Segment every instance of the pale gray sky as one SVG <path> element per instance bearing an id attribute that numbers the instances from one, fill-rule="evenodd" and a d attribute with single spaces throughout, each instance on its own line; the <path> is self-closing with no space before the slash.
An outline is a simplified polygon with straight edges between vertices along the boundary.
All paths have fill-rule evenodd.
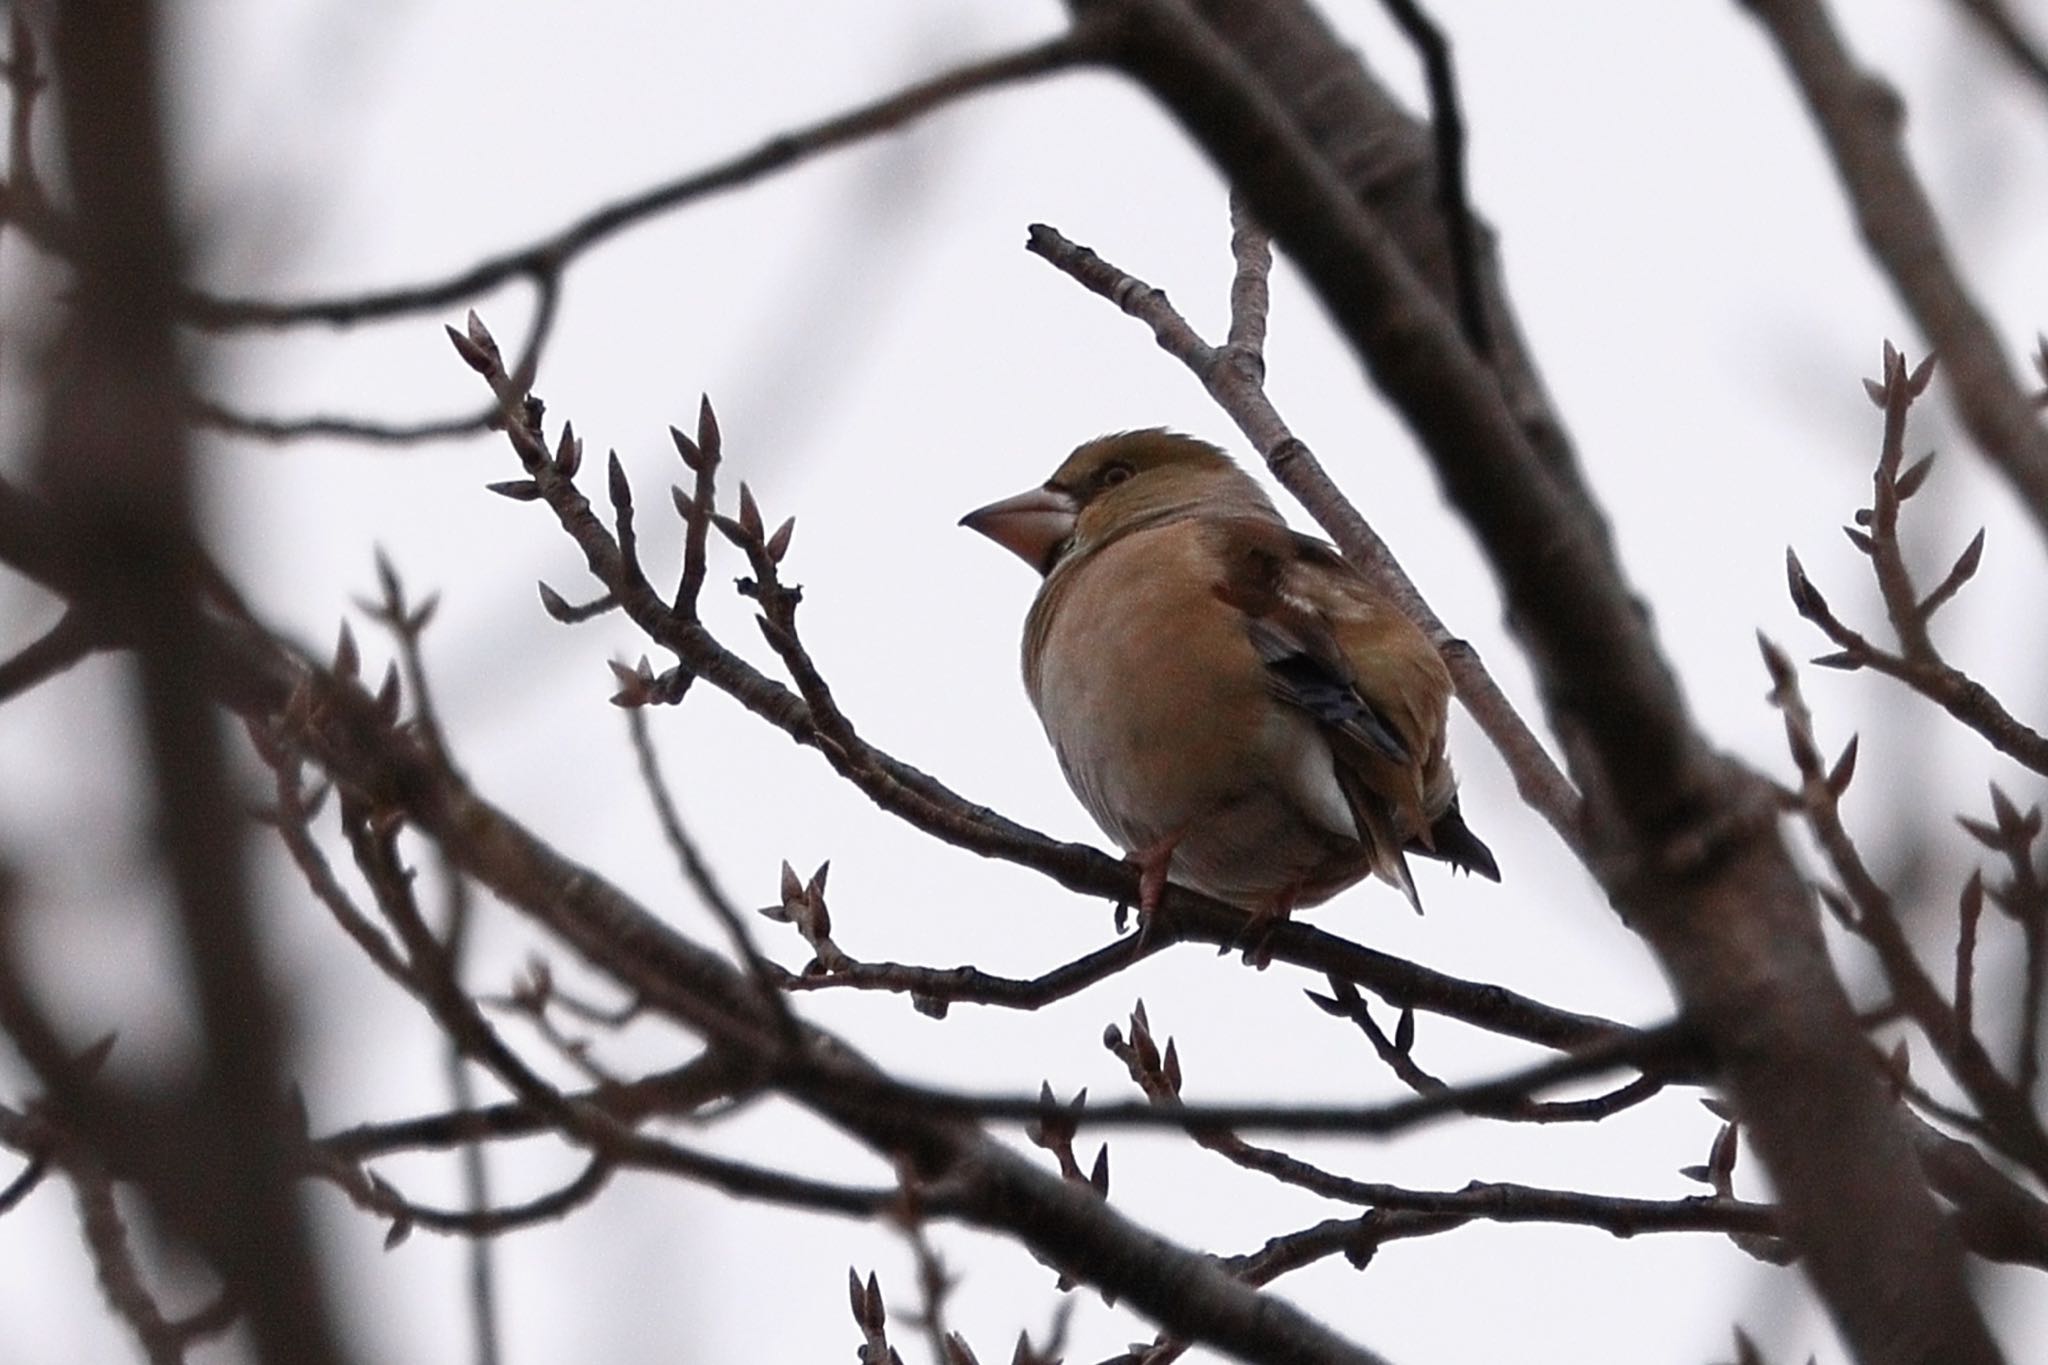
<path id="1" fill-rule="evenodd" d="M 1013 559 L 953 525 L 961 511 L 1039 480 L 1072 444 L 1107 429 L 1168 423 L 1243 449 L 1223 416 L 1140 328 L 1022 251 L 1025 224 L 1044 220 L 1167 290 L 1200 327 L 1220 323 L 1229 262 L 1222 187 L 1159 112 L 1115 77 L 1084 73 L 1005 92 L 630 233 L 574 267 L 537 390 L 600 452 L 615 446 L 638 484 L 650 564 L 675 553 L 661 488 L 681 476 L 665 432 L 710 392 L 726 435 L 729 479 L 748 479 L 772 521 L 793 512 L 808 643 L 864 734 L 972 797 L 1053 835 L 1102 841 L 1061 781 L 1016 678 L 1017 633 L 1035 581 Z M 1499 228 L 1512 293 L 1632 571 L 1710 734 L 1777 774 L 1789 770 L 1752 634 L 1820 652 L 1784 599 L 1788 543 L 1845 611 L 1871 609 L 1863 565 L 1835 528 L 1867 497 L 1879 422 L 1860 391 L 1886 337 L 1923 347 L 1871 265 L 1775 56 L 1736 5 L 1458 1 L 1437 6 L 1458 47 L 1477 205 Z M 434 276 L 617 196 L 950 63 L 1053 32 L 1055 4 L 552 4 L 529 0 L 330 4 L 213 0 L 188 6 L 177 36 L 178 121 L 207 282 L 232 293 L 328 292 Z M 481 491 L 517 471 L 502 441 L 478 439 L 411 452 L 210 443 L 218 540 L 264 614 L 316 641 L 373 588 L 372 546 L 443 603 L 428 653 L 462 760 L 478 784 L 544 835 L 710 940 L 717 928 L 679 889 L 636 787 L 604 660 L 644 649 L 616 620 L 565 630 L 540 613 L 533 580 L 587 597 L 576 555 L 542 510 Z M 1388 1248 L 1362 1276 L 1339 1261 L 1282 1281 L 1279 1292 L 1397 1362 L 1715 1361 L 1739 1319 L 1776 1360 L 1844 1359 L 1795 1280 L 1712 1238 L 1485 1225 Z M 501 1244 L 510 1363 L 848 1359 L 847 1265 L 879 1270 L 892 1306 L 915 1302 L 908 1251 L 886 1230 L 738 1204 L 669 1181 L 631 1178 L 571 1220 Z M 656 723 L 689 820 L 743 904 L 773 901 L 778 863 L 830 860 L 840 942 L 856 955 L 1031 975 L 1105 940 L 1109 912 L 1023 871 L 933 846 L 893 824 L 801 751 L 707 690 Z M 1301 1000 L 1316 979 L 1185 949 L 1037 1015 L 963 1009 L 936 1023 L 896 999 L 809 995 L 801 1007 L 909 1076 L 978 1087 L 1121 1096 L 1131 1087 L 1097 1039 L 1141 995 L 1201 1098 L 1393 1097 L 1399 1089 L 1354 1035 Z M 43 962 L 95 961 L 60 1003 L 82 1038 L 121 1026 L 116 1065 L 144 1066 L 179 1039 L 147 910 L 126 886 L 140 841 L 118 783 L 125 735 L 82 735 L 77 721 L 122 675 L 104 660 L 0 712 L 0 843 L 31 871 Z M 1470 820 L 1500 855 L 1502 887 L 1421 872 L 1426 919 L 1369 885 L 1313 913 L 1315 923 L 1446 971 L 1637 1022 L 1669 1014 L 1660 975 L 1461 716 L 1453 738 Z M 1913 148 L 1983 300 L 2018 356 L 2048 313 L 2048 112 L 1937 4 L 1860 0 L 1835 6 L 1856 47 L 1905 91 Z M 1272 312 L 1271 391 L 1455 631 L 1471 638 L 1532 719 L 1539 715 L 1482 563 L 1416 453 L 1282 262 Z M 1449 1188 L 1481 1178 L 1677 1198 L 1717 1121 L 1678 1094 L 1593 1129 L 1441 1125 L 1398 1141 L 1288 1144 L 1361 1178 Z M 306 1090 L 317 1129 L 441 1104 L 440 1050 L 420 1011 L 378 978 L 280 871 L 272 880 L 281 954 L 309 1035 Z M 1990 524 L 1983 582 L 1952 608 L 1943 639 L 2020 712 L 2040 714 L 2042 545 L 1948 424 L 1938 384 L 1911 444 L 1950 451 L 1911 517 L 1932 560 Z M 342 335 L 317 330 L 206 347 L 217 386 L 247 408 L 421 415 L 468 410 L 483 394 L 440 333 L 455 311 Z M 1870 839 L 1981 806 L 1987 776 L 2032 801 L 2040 785 L 1873 683 L 1821 674 L 1807 681 L 1827 741 L 1862 730 L 1864 773 L 1849 806 Z M 379 1228 L 316 1191 L 363 1359 L 463 1359 L 462 1246 L 422 1232 L 387 1254 Z M 66 1199 L 52 1186 L 0 1221 L 0 1362 L 127 1360 L 133 1347 L 99 1306 Z M 1189 1244 L 1235 1253 L 1334 1211 L 1167 1140 L 1112 1137 L 1117 1206 Z M 935 1240 L 960 1280 L 951 1321 L 991 1361 L 1058 1304 L 1051 1274 L 1020 1251 L 944 1227 Z M 708 1143 L 818 1173 L 882 1179 L 880 1165 L 777 1105 L 703 1136 Z M 1418 1053 L 1438 1073 L 1473 1078 L 1516 1062 L 1517 1050 L 1425 1017 Z M 1987 1271 L 2015 1361 L 2048 1351 L 2048 1302 L 2030 1276 Z M 1410 55 L 1367 2 L 1330 0 L 1330 14 L 1399 89 L 1417 92 Z M 495 907 L 485 917 L 479 982 L 502 986 L 531 952 L 561 953 Z M 1067 1358 L 1096 1361 L 1150 1330 L 1079 1293 Z M 575 1163 L 554 1150 L 496 1159 L 503 1194 L 535 1193 Z M 713 625 L 756 650 L 729 556 L 712 566 Z M 388 1174 L 415 1197 L 454 1199 L 445 1166 L 393 1162 Z M 517 336 L 528 302 L 516 289 L 476 305 L 501 338 Z M 675 1060 L 675 1042 L 650 1030 L 615 1045 L 623 1066 Z M 43 605 L 0 585 L 6 640 L 41 625 Z M 0 261 L 18 318 L 24 253 L 10 240 Z M 763 922 L 763 941 L 792 966 L 804 958 L 794 934 Z M 1961 864 L 1928 873 L 1945 899 Z"/>

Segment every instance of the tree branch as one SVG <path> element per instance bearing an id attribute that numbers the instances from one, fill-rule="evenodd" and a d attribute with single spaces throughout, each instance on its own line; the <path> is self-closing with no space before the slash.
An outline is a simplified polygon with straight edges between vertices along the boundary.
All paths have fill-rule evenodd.
<path id="1" fill-rule="evenodd" d="M 47 395 L 34 467 L 49 492 L 48 544 L 72 585 L 73 605 L 136 653 L 138 726 L 147 752 L 143 792 L 202 1051 L 198 1077 L 155 1100 L 185 1121 L 174 1142 L 143 1119 L 141 1095 L 59 1073 L 55 1097 L 77 1137 L 104 1161 L 140 1171 L 142 1186 L 169 1226 L 191 1238 L 247 1313 L 257 1358 L 320 1365 L 345 1356 L 318 1284 L 317 1256 L 291 1185 L 291 1156 L 278 1124 L 289 1024 L 254 928 L 242 817 L 212 696 L 197 531 L 199 514 L 179 400 L 187 385 L 170 318 L 183 253 L 172 223 L 169 157 L 159 120 L 161 31 L 155 6 L 130 0 L 82 0 L 56 11 L 55 104 L 76 216 L 73 302 L 55 360 L 41 377 Z"/>
<path id="2" fill-rule="evenodd" d="M 774 136 L 755 148 L 590 211 L 541 238 L 487 258 L 449 276 L 396 287 L 297 300 L 236 298 L 191 291 L 181 301 L 185 320 L 206 330 L 291 327 L 311 324 L 342 325 L 448 309 L 516 279 L 553 282 L 583 254 L 621 232 L 697 200 L 742 186 L 822 154 L 904 126 L 928 113 L 967 96 L 1071 68 L 1091 55 L 1094 35 L 1085 24 L 1057 37 L 1010 53 L 967 63 L 941 75 L 917 81 L 886 97 Z"/>
<path id="3" fill-rule="evenodd" d="M 1963 423 L 1980 449 L 2007 480 L 2038 527 L 2048 534 L 2048 436 L 1988 317 L 1969 292 L 1952 260 L 1935 212 L 1906 155 L 1903 134 L 1904 111 L 1898 94 L 1879 78 L 1858 67 L 1819 0 L 1739 0 L 1768 32 L 1798 87 L 1839 175 L 1864 242 L 1942 361 Z"/>
<path id="4" fill-rule="evenodd" d="M 1712 1041 L 1729 1093 L 1780 1195 L 1786 1230 L 1850 1345 L 1868 1362 L 1995 1361 L 2001 1357 L 1963 1278 L 1961 1247 L 1930 1192 L 1830 962 L 1804 881 L 1775 826 L 1768 785 L 1711 749 L 1696 729 L 1614 553 L 1604 522 L 1550 422 L 1526 422 L 1530 392 L 1509 355 L 1506 377 L 1474 356 L 1407 251 L 1304 130 L 1345 123 L 1323 75 L 1358 63 L 1310 13 L 1290 0 L 1206 0 L 1198 17 L 1171 0 L 1076 0 L 1076 9 L 1116 25 L 1110 61 L 1149 89 L 1214 160 L 1295 261 L 1372 376 L 1415 432 L 1492 563 L 1589 810 L 1590 865 L 1631 925 L 1652 945 L 1692 1019 Z M 1314 91 L 1315 112 L 1298 116 L 1284 101 Z M 1263 75 L 1260 65 L 1291 45 L 1293 60 Z M 1385 121 L 1343 130 L 1358 141 L 1383 131 Z"/>

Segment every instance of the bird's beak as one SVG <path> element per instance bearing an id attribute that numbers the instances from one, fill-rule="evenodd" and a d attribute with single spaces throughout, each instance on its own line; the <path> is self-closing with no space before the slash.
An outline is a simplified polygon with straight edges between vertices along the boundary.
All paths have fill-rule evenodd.
<path id="1" fill-rule="evenodd" d="M 984 535 L 1014 553 L 1042 573 L 1049 571 L 1054 550 L 1074 533 L 1078 507 L 1070 494 L 1043 486 L 990 504 L 967 514 L 959 523 Z"/>

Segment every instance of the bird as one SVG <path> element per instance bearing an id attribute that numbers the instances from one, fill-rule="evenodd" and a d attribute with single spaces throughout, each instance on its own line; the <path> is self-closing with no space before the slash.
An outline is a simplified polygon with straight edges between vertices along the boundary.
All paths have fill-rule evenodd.
<path id="1" fill-rule="evenodd" d="M 1043 576 L 1022 633 L 1024 684 L 1068 783 L 1084 808 L 1138 867 L 1140 927 L 1150 927 L 1169 881 L 1249 911 L 1245 941 L 1261 942 L 1296 909 L 1318 905 L 1370 875 L 1392 884 L 1421 912 L 1407 854 L 1427 856 L 1498 882 L 1496 858 L 1464 822 L 1445 745 L 1451 676 L 1429 637 L 1331 545 L 1291 529 L 1257 483 L 1218 446 L 1162 428 L 1116 432 L 1079 445 L 1042 486 L 971 511 L 960 522 L 1016 554 Z"/>

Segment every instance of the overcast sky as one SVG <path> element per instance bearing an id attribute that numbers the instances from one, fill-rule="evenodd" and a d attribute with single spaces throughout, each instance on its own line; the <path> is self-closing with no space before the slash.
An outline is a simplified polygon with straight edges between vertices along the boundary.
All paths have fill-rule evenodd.
<path id="1" fill-rule="evenodd" d="M 1244 450 L 1226 419 L 1144 331 L 1022 250 L 1025 225 L 1044 220 L 1167 290 L 1200 327 L 1220 331 L 1229 264 L 1223 187 L 1148 100 L 1113 76 L 1081 73 L 1003 92 L 625 235 L 574 267 L 537 389 L 599 452 L 615 446 L 640 490 L 649 563 L 673 562 L 662 486 L 681 477 L 665 432 L 712 395 L 730 471 L 798 530 L 789 561 L 811 649 L 866 736 L 968 795 L 1052 835 L 1103 842 L 1062 782 L 1017 679 L 1017 635 L 1036 580 L 1009 555 L 954 525 L 962 511 L 1040 481 L 1071 446 L 1104 430 L 1166 423 Z M 1788 771 L 1753 632 L 1820 652 L 1784 599 L 1788 543 L 1846 612 L 1874 610 L 1861 561 L 1836 529 L 1868 495 L 1879 417 L 1861 394 L 1885 338 L 1923 346 L 1864 255 L 1825 161 L 1767 44 L 1735 4 L 1445 2 L 1470 126 L 1473 198 L 1499 230 L 1513 301 L 1692 703 L 1713 738 L 1779 775 Z M 174 42 L 175 123 L 202 279 L 237 295 L 327 292 L 433 277 L 621 195 L 948 65 L 1053 33 L 1052 3 L 692 4 L 206 0 L 185 5 Z M 543 617 L 533 582 L 589 596 L 576 555 L 543 510 L 481 491 L 517 471 L 503 442 L 479 438 L 406 452 L 208 441 L 214 537 L 262 613 L 308 641 L 325 641 L 373 585 L 373 546 L 443 604 L 428 646 L 441 708 L 473 780 L 542 834 L 711 942 L 717 928 L 678 885 L 636 784 L 604 661 L 644 649 L 616 620 L 568 630 Z M 1479 1225 L 1387 1249 L 1363 1275 L 1338 1261 L 1284 1280 L 1279 1291 L 1396 1362 L 1715 1361 L 1740 1320 L 1777 1360 L 1844 1359 L 1792 1273 L 1759 1266 L 1720 1239 Z M 845 1268 L 877 1269 L 894 1306 L 915 1301 L 908 1251 L 887 1230 L 767 1210 L 639 1177 L 567 1221 L 502 1243 L 509 1362 L 849 1359 Z M 835 931 L 852 954 L 1029 976 L 1107 941 L 1110 911 L 1023 871 L 931 845 L 885 819 L 819 762 L 706 689 L 654 721 L 688 819 L 742 904 L 770 903 L 783 858 L 805 872 L 829 857 Z M 935 1022 L 898 999 L 808 995 L 801 1008 L 910 1077 L 992 1089 L 1132 1092 L 1098 1037 L 1142 995 L 1158 1033 L 1178 1038 L 1190 1098 L 1393 1098 L 1400 1090 L 1354 1034 L 1301 999 L 1316 979 L 1185 948 L 1036 1015 L 961 1008 Z M 0 844 L 29 874 L 35 947 L 81 1040 L 120 1027 L 115 1064 L 145 1071 L 183 1036 L 149 895 L 132 884 L 144 838 L 122 787 L 129 737 L 81 726 L 119 693 L 121 666 L 104 659 L 0 712 Z M 1500 887 L 1418 870 L 1424 919 L 1376 883 L 1312 912 L 1317 925 L 1446 971 L 1636 1023 L 1669 1016 L 1663 979 L 1461 714 L 1452 735 L 1468 819 L 1500 855 Z M 2048 109 L 1937 4 L 1858 0 L 1835 7 L 1859 52 L 1903 88 L 1914 152 L 1980 298 L 2019 357 L 2048 313 Z M 1274 284 L 1270 390 L 1454 630 L 1472 640 L 1532 721 L 1540 717 L 1483 563 L 1416 452 L 1282 261 Z M 1594 1128 L 1445 1124 L 1391 1144 L 1302 1140 L 1289 1148 L 1360 1178 L 1447 1189 L 1480 1178 L 1679 1198 L 1718 1122 L 1681 1093 Z M 302 1072 L 316 1130 L 440 1106 L 442 1058 L 431 1028 L 273 868 L 276 949 L 308 1035 Z M 1990 525 L 1983 578 L 1945 617 L 1944 643 L 2023 715 L 2041 714 L 2043 546 L 1953 430 L 1939 384 L 1910 444 L 1950 451 L 1910 516 L 1930 564 Z M 1943 902 L 1963 875 L 1944 812 L 1982 812 L 1987 777 L 2038 800 L 2023 774 L 1872 682 L 1808 678 L 1825 744 L 1862 730 L 1864 773 L 1848 805 L 1881 870 L 1905 876 L 1909 826 L 1945 841 L 1913 872 Z M 415 417 L 467 411 L 484 395 L 441 336 L 454 311 L 354 332 L 259 336 L 197 347 L 211 387 L 251 410 Z M 421 1232 L 399 1248 L 324 1188 L 314 1193 L 364 1360 L 462 1359 L 462 1247 Z M 0 1221 L 0 1362 L 117 1361 L 134 1349 L 99 1306 L 67 1199 L 52 1185 Z M 1112 1138 L 1112 1199 L 1169 1236 L 1231 1254 L 1336 1211 L 1173 1141 Z M 936 1244 L 961 1277 L 951 1321 L 989 1361 L 1054 1314 L 1053 1275 L 1020 1251 L 944 1227 Z M 783 1106 L 763 1105 L 701 1140 L 820 1174 L 883 1180 L 883 1167 Z M 1426 1016 L 1417 1055 L 1449 1077 L 1490 1075 L 1526 1054 Z M 2038 1275 L 1986 1274 L 2015 1361 L 2048 1353 Z M 1396 89 L 1417 93 L 1410 54 L 1365 0 L 1330 0 L 1331 15 Z M 507 912 L 490 911 L 475 981 L 500 990 L 530 954 L 564 955 Z M 1068 1359 L 1100 1360 L 1150 1328 L 1079 1293 Z M 39 290 L 10 239 L 1 361 L 18 377 Z M 731 557 L 713 562 L 712 625 L 759 657 Z M 552 1148 L 497 1159 L 504 1196 L 534 1194 L 577 1164 Z M 49 604 L 0 583 L 0 648 L 47 624 Z M 623 1066 L 673 1064 L 683 1043 L 653 1028 L 602 1045 Z M 514 288 L 475 304 L 501 338 L 517 337 L 530 301 Z M 388 1167 L 415 1198 L 453 1200 L 445 1164 Z M 805 958 L 793 932 L 762 922 L 764 941 L 791 966 Z M 1737 1188 L 1768 1195 L 1747 1162 Z"/>

